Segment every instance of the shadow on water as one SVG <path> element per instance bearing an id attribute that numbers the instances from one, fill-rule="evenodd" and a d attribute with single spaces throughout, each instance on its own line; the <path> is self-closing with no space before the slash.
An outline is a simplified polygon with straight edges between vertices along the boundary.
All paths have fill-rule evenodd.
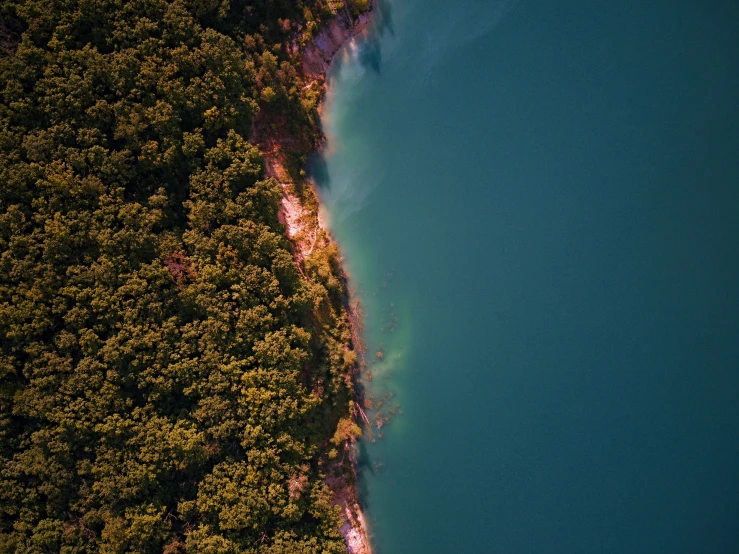
<path id="1" fill-rule="evenodd" d="M 371 22 L 363 32 L 354 39 L 355 56 L 337 55 L 332 62 L 331 74 L 340 73 L 343 64 L 354 57 L 361 67 L 379 74 L 381 70 L 382 61 L 381 40 L 387 33 L 394 37 L 394 29 L 392 15 L 392 8 L 387 0 L 378 0 L 373 10 Z"/>
<path id="2" fill-rule="evenodd" d="M 311 155 L 308 161 L 307 167 L 309 176 L 320 189 L 329 190 L 330 186 L 330 178 L 327 160 L 323 150 L 319 150 Z"/>
<path id="3" fill-rule="evenodd" d="M 367 472 L 374 475 L 376 472 L 365 444 L 364 440 L 360 440 L 357 444 L 358 453 L 357 454 L 357 476 L 356 487 L 359 505 L 367 519 L 368 517 L 368 511 L 370 503 L 369 499 L 370 495 L 369 491 L 369 487 L 365 476 Z M 367 529 L 374 554 L 379 554 L 378 547 L 372 537 L 372 530 L 371 527 Z"/>
<path id="4" fill-rule="evenodd" d="M 392 7 L 388 0 L 377 0 L 375 9 L 378 10 L 375 16 L 374 25 L 381 36 L 386 32 L 389 32 L 391 36 L 394 36 L 395 34 L 392 16 Z"/>
<path id="5" fill-rule="evenodd" d="M 371 70 L 377 74 L 381 72 L 382 59 L 381 46 L 381 39 L 387 32 L 391 36 L 395 36 L 392 14 L 392 8 L 388 0 L 377 0 L 372 17 L 372 21 L 366 32 L 357 39 L 357 52 L 356 59 L 362 68 Z M 308 172 L 310 177 L 319 188 L 325 190 L 330 190 L 330 178 L 326 156 L 322 150 L 313 154 L 308 161 Z M 340 55 L 335 57 L 332 63 L 331 73 L 337 74 L 341 72 L 343 64 L 350 58 Z"/>
<path id="6" fill-rule="evenodd" d="M 358 61 L 363 68 L 372 70 L 376 73 L 380 73 L 382 63 L 381 38 L 387 33 L 394 37 L 394 31 L 391 6 L 387 0 L 378 0 L 374 11 L 372 24 L 358 46 L 358 52 L 357 57 Z"/>

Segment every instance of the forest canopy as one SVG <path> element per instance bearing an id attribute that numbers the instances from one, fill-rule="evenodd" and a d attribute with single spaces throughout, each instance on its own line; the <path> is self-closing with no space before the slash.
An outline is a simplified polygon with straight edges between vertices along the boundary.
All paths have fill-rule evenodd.
<path id="1" fill-rule="evenodd" d="M 277 217 L 282 188 L 265 176 L 263 156 L 249 140 L 256 117 L 278 112 L 295 135 L 315 137 L 317 91 L 302 81 L 297 49 L 342 3 L 317 0 L 6 0 L 0 4 L 0 442 L 0 552 L 61 553 L 345 553 L 339 515 L 323 478 L 339 443 L 358 431 L 349 423 L 352 395 L 350 337 L 342 302 L 345 293 L 334 252 L 325 267 L 302 276 Z"/>

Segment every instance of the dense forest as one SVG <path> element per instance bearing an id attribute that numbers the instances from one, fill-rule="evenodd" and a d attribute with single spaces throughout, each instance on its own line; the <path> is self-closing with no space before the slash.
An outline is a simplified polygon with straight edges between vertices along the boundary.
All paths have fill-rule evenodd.
<path id="1" fill-rule="evenodd" d="M 315 137 L 319 87 L 302 82 L 298 49 L 337 10 L 360 10 L 364 5 L 317 0 L 4 0 L 0 5 L 0 477 L 0 552 L 52 553 L 335 553 L 347 551 L 325 478 L 358 428 L 351 419 L 354 356 L 344 306 L 345 291 L 336 252 L 329 249 L 308 267 L 299 269 L 277 217 L 280 185 L 266 176 L 261 153 L 249 140 L 255 122 L 268 126 L 270 113 L 279 115 L 295 136 Z"/>

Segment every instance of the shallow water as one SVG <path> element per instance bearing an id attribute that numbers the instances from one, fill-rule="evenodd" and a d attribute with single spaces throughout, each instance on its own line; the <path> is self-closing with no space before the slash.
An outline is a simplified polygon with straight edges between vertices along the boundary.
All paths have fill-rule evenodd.
<path id="1" fill-rule="evenodd" d="M 383 3 L 370 37 L 350 45 L 334 68 L 324 124 L 331 147 L 314 166 L 324 206 L 364 309 L 371 396 L 395 393 L 382 410 L 398 405 L 403 412 L 382 428 L 383 439 L 363 442 L 363 493 L 377 554 L 452 553 L 739 552 L 739 94 L 739 9 L 735 2 L 597 1 L 586 2 L 390 0 Z"/>

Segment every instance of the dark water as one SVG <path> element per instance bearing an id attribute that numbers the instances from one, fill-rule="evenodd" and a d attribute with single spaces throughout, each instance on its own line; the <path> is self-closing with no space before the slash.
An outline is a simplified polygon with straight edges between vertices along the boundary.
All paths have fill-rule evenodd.
<path id="1" fill-rule="evenodd" d="M 372 381 L 366 385 L 377 396 L 392 390 L 403 413 L 382 429 L 384 439 L 364 444 L 364 496 L 378 554 L 455 553 L 739 553 L 739 6 L 737 2 L 535 1 L 515 2 L 388 0 L 369 39 L 347 51 L 335 69 L 325 124 L 332 148 L 316 166 L 325 206 L 365 309 Z"/>

